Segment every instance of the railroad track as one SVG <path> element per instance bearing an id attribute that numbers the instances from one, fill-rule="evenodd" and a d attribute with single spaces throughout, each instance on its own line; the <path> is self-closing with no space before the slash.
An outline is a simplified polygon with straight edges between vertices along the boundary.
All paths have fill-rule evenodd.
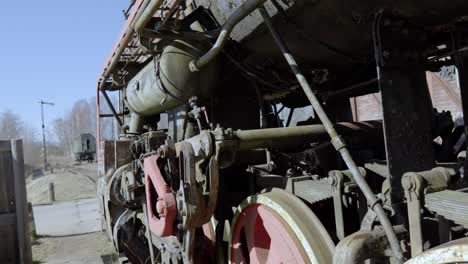
<path id="1" fill-rule="evenodd" d="M 79 168 L 71 166 L 65 166 L 62 168 L 66 171 L 71 173 L 75 175 L 82 175 L 89 179 L 91 181 L 95 184 L 96 184 L 97 180 L 97 173 L 94 177 L 88 174 L 90 173 L 90 172 L 81 168 Z"/>

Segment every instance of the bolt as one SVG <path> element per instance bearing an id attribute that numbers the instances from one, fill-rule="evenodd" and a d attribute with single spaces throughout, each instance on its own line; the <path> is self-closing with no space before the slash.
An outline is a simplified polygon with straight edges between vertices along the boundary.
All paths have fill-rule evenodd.
<path id="1" fill-rule="evenodd" d="M 162 199 L 158 199 L 158 202 L 156 204 L 156 208 L 158 213 L 161 217 L 165 217 L 166 215 L 166 207 L 163 200 Z"/>
<path id="2" fill-rule="evenodd" d="M 164 158 L 164 154 L 165 154 L 163 149 L 161 148 L 159 148 L 157 152 L 160 157 L 163 158 Z"/>
<path id="3" fill-rule="evenodd" d="M 330 175 L 330 177 L 328 177 L 328 183 L 331 185 L 335 185 L 336 181 L 335 177 L 333 176 L 335 175 Z"/>

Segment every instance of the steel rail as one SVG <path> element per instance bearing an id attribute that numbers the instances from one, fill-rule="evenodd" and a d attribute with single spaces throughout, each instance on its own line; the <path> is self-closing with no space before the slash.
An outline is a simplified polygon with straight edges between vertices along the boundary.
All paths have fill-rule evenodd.
<path id="1" fill-rule="evenodd" d="M 370 205 L 370 209 L 376 213 L 385 232 L 395 257 L 399 262 L 403 262 L 404 258 L 402 252 L 398 239 L 391 223 L 382 206 L 381 202 L 374 194 L 361 173 L 348 150 L 344 141 L 335 129 L 334 125 L 328 117 L 318 99 L 312 90 L 304 75 L 302 73 L 296 61 L 292 55 L 283 39 L 273 26 L 271 19 L 265 8 L 261 7 L 259 10 L 267 27 L 290 67 L 299 82 L 317 115 L 324 126 L 331 139 L 331 141 L 335 148 L 341 155 L 348 168 L 352 174 L 354 179 L 366 198 Z"/>

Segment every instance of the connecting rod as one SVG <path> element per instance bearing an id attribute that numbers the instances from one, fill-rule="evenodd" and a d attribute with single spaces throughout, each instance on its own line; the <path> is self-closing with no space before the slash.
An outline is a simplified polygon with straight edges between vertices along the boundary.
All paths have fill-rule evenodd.
<path id="1" fill-rule="evenodd" d="M 261 7 L 259 10 L 265 23 L 273 38 L 296 77 L 316 113 L 326 130 L 331 139 L 331 142 L 337 151 L 339 152 L 351 173 L 355 181 L 363 193 L 370 205 L 370 209 L 376 213 L 384 230 L 396 259 L 403 263 L 404 259 L 399 243 L 398 239 L 391 223 L 382 206 L 381 202 L 374 194 L 365 180 L 362 174 L 355 163 L 344 141 L 335 129 L 334 125 L 328 117 L 318 99 L 312 90 L 304 75 L 302 73 L 296 61 L 292 55 L 283 39 L 273 26 L 271 19 L 265 8 Z"/>

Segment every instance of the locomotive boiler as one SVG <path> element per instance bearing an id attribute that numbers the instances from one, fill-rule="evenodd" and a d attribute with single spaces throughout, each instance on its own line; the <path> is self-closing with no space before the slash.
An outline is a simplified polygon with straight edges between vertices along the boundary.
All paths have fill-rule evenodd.
<path id="1" fill-rule="evenodd" d="M 466 158 L 465 125 L 456 126 L 450 113 L 433 108 L 425 72 L 438 72 L 443 67 L 456 67 L 465 119 L 468 114 L 468 74 L 465 70 L 467 43 L 468 2 L 463 0 L 349 1 L 325 0 L 132 0 L 125 13 L 126 23 L 99 77 L 97 88 L 98 119 L 113 118 L 120 126 L 120 137 L 115 140 L 98 140 L 99 196 L 103 225 L 123 261 L 136 264 L 151 263 L 365 263 L 451 263 L 468 261 L 468 185 L 464 172 L 468 167 Z M 381 98 L 383 120 L 357 121 L 350 98 L 375 93 Z M 103 102 L 111 112 L 100 111 Z M 114 104 L 108 94 L 114 94 L 118 101 Z"/>

